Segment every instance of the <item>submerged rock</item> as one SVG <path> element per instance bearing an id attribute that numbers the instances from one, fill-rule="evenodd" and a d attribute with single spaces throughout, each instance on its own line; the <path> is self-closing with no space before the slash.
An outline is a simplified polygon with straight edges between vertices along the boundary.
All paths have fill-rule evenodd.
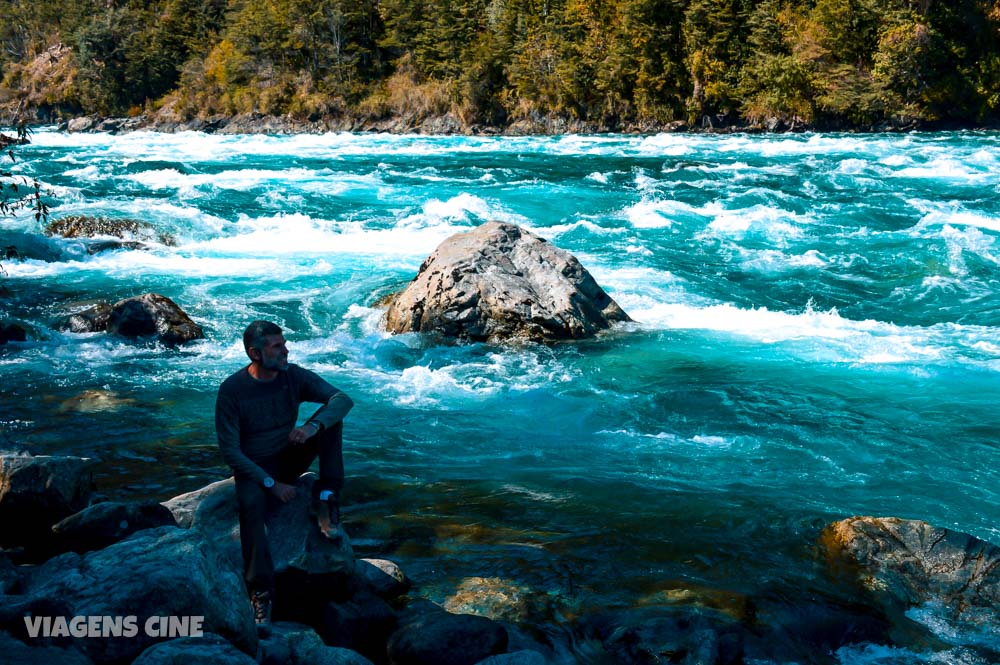
<path id="1" fill-rule="evenodd" d="M 700 608 L 667 607 L 630 610 L 591 617 L 587 622 L 587 626 L 603 644 L 605 650 L 617 664 L 640 664 L 666 662 L 682 665 L 734 665 L 744 662 L 744 629 L 740 624 L 722 613 Z"/>
<path id="2" fill-rule="evenodd" d="M 156 293 L 149 293 L 125 299 L 111 305 L 101 303 L 70 316 L 66 322 L 66 327 L 73 332 L 80 333 L 104 331 L 129 338 L 156 337 L 160 342 L 172 346 L 203 338 L 204 334 L 201 327 L 197 324 L 171 299 Z"/>
<path id="3" fill-rule="evenodd" d="M 831 524 L 821 534 L 820 541 L 835 572 L 853 577 L 887 609 L 899 611 L 930 602 L 941 608 L 953 620 L 991 626 L 1000 625 L 1000 547 L 961 532 L 933 526 L 925 522 L 898 518 L 854 517 Z"/>
<path id="4" fill-rule="evenodd" d="M 575 257 L 534 234 L 509 223 L 489 222 L 470 231 L 449 237 L 424 262 L 414 280 L 391 301 L 385 319 L 387 330 L 393 333 L 426 332 L 472 341 L 500 341 L 514 338 L 547 341 L 587 338 L 617 322 L 630 321 L 629 317 L 597 283 Z"/>

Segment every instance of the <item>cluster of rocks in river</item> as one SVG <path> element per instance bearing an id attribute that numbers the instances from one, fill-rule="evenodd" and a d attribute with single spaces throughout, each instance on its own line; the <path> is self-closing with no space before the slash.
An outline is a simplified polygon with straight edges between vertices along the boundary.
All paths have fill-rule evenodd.
<path id="1" fill-rule="evenodd" d="M 356 559 L 349 537 L 336 544 L 322 537 L 309 515 L 307 500 L 315 475 L 304 474 L 295 500 L 276 509 L 269 523 L 277 574 L 274 630 L 266 639 L 258 639 L 242 579 L 235 488 L 230 478 L 161 503 L 102 502 L 89 505 L 93 460 L 37 456 L 17 450 L 0 452 L 0 531 L 6 551 L 0 554 L 0 652 L 8 663 L 137 663 L 141 665 L 187 662 L 370 665 L 538 665 L 568 662 L 576 656 L 543 639 L 531 640 L 531 617 L 510 610 L 484 579 L 460 591 L 458 607 L 443 607 L 420 597 L 398 565 L 387 559 Z M 798 642 L 797 662 L 825 662 L 826 654 L 852 642 L 905 643 L 899 636 L 914 627 L 903 613 L 915 607 L 934 605 L 952 626 L 1000 626 L 1000 548 L 965 534 L 899 518 L 853 517 L 831 524 L 817 536 L 827 575 L 856 590 L 868 605 L 862 610 L 831 606 L 795 607 L 803 625 L 793 626 L 759 611 L 740 618 L 697 602 L 599 611 L 563 619 L 596 662 L 637 663 L 732 664 L 776 657 Z M 28 625 L 39 617 L 136 617 L 137 634 L 82 638 L 66 635 L 32 636 Z M 200 635 L 179 637 L 143 630 L 149 617 L 200 617 Z M 984 645 L 978 653 L 987 660 L 1000 655 Z M 925 647 L 950 647 L 924 635 Z"/>

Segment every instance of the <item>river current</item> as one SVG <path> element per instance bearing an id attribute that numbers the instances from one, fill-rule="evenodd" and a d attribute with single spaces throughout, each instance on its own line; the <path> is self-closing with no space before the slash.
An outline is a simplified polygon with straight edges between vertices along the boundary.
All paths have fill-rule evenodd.
<path id="1" fill-rule="evenodd" d="M 139 219 L 171 237 L 174 243 L 88 254 L 82 241 L 48 238 L 32 216 L 0 220 L 0 245 L 17 247 L 23 258 L 4 259 L 2 315 L 28 324 L 37 339 L 0 348 L 0 421 L 7 436 L 39 452 L 99 457 L 98 490 L 106 498 L 167 498 L 229 475 L 214 444 L 213 406 L 218 383 L 246 362 L 239 335 L 254 318 L 274 319 L 286 330 L 292 361 L 315 370 L 356 400 L 345 429 L 346 519 L 356 521 L 358 543 L 401 561 L 426 596 L 443 603 L 480 578 L 557 598 L 579 616 L 593 607 L 632 607 L 692 593 L 732 599 L 838 597 L 814 550 L 823 525 L 854 515 L 911 517 L 1000 542 L 1000 133 L 463 137 L 371 135 L 224 136 L 195 133 L 68 134 L 42 128 L 18 154 L 13 171 L 40 179 L 53 216 L 94 215 Z M 635 321 L 590 341 L 552 346 L 436 345 L 416 335 L 391 336 L 381 331 L 376 300 L 405 286 L 426 256 L 446 237 L 492 219 L 518 223 L 574 254 Z M 59 320 L 97 299 L 111 301 L 151 291 L 169 296 L 205 328 L 206 339 L 175 349 L 59 330 Z M 930 608 L 912 614 L 950 647 L 935 650 L 855 644 L 828 656 L 842 663 L 986 662 L 970 645 L 1000 646 L 1000 633 L 963 632 L 941 623 Z M 585 661 L 587 645 L 568 650 Z"/>

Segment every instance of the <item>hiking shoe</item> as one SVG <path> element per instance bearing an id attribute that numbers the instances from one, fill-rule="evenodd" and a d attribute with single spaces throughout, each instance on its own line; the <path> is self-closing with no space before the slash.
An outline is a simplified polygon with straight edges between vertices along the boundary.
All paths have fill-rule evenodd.
<path id="1" fill-rule="evenodd" d="M 271 595 L 269 591 L 253 591 L 251 594 L 251 605 L 253 610 L 255 623 L 257 631 L 259 637 L 266 638 L 271 633 Z"/>
<path id="2" fill-rule="evenodd" d="M 342 532 L 340 526 L 340 518 L 339 503 L 336 498 L 330 497 L 328 500 L 322 500 L 316 499 L 314 502 L 314 511 L 320 532 L 328 539 L 335 542 L 339 542 L 342 538 Z"/>

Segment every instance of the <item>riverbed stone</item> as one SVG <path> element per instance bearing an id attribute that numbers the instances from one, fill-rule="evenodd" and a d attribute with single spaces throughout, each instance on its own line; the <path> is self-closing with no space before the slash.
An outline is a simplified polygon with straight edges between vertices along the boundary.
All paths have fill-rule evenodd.
<path id="1" fill-rule="evenodd" d="M 820 540 L 834 574 L 848 576 L 858 582 L 883 606 L 890 610 L 903 610 L 926 603 L 932 603 L 940 607 L 954 620 L 992 626 L 1000 625 L 1000 547 L 965 533 L 934 526 L 926 522 L 889 517 L 859 516 L 832 523 L 821 533 Z"/>
<path id="2" fill-rule="evenodd" d="M 165 296 L 154 293 L 147 293 L 142 295 L 122 300 L 112 305 L 106 328 L 109 333 L 131 338 L 156 336 L 162 343 L 169 345 L 177 345 L 205 337 L 201 328 L 174 302 Z"/>
<path id="3" fill-rule="evenodd" d="M 22 605 L 36 616 L 137 616 L 137 635 L 79 640 L 79 647 L 96 663 L 130 662 L 151 645 L 169 637 L 146 634 L 145 626 L 150 617 L 202 617 L 201 630 L 218 634 L 247 654 L 256 654 L 257 641 L 255 625 L 241 575 L 229 565 L 223 554 L 198 531 L 167 526 L 143 531 L 104 549 L 82 555 L 69 553 L 58 556 L 33 569 L 26 576 L 23 593 L 14 604 Z M 54 603 L 62 608 L 42 608 L 45 603 Z M 23 614 L 21 607 L 13 607 L 14 614 Z"/>
<path id="4" fill-rule="evenodd" d="M 256 665 L 257 661 L 231 644 L 220 636 L 213 633 L 206 633 L 198 637 L 183 637 L 155 644 L 144 651 L 133 661 L 131 665 L 189 665 L 193 663 L 211 663 L 215 665 Z"/>
<path id="5" fill-rule="evenodd" d="M 616 663 L 624 665 L 666 662 L 682 665 L 736 665 L 744 660 L 744 638 L 742 626 L 723 613 L 702 608 L 670 607 L 628 610 L 589 617 L 585 623 L 586 629 L 593 632 Z"/>
<path id="6" fill-rule="evenodd" d="M 387 650 L 391 665 L 473 665 L 490 656 L 506 652 L 508 643 L 507 630 L 499 623 L 480 616 L 452 614 L 440 607 L 427 601 L 416 601 L 408 606 L 399 618 L 399 626 L 389 639 Z"/>
<path id="7" fill-rule="evenodd" d="M 516 225 L 499 222 L 488 222 L 468 232 L 457 234 L 445 240 L 424 262 L 413 281 L 390 302 L 385 319 L 386 329 L 391 333 L 424 332 L 462 340 L 496 342 L 513 339 L 525 339 L 546 342 L 590 337 L 616 323 L 630 321 L 629 317 L 601 287 L 575 257 L 538 236 Z"/>
<path id="8" fill-rule="evenodd" d="M 141 530 L 166 526 L 177 526 L 172 513 L 162 504 L 152 501 L 146 502 L 104 502 L 95 504 L 60 521 L 52 527 L 56 547 L 63 551 L 73 551 L 79 553 L 101 549 L 117 542 Z"/>
<path id="9" fill-rule="evenodd" d="M 89 501 L 92 487 L 92 467 L 97 463 L 94 459 L 69 456 L 34 456 L 24 450 L 0 451 L 0 545 L 33 545 L 50 539 L 52 524 L 84 508 Z"/>

